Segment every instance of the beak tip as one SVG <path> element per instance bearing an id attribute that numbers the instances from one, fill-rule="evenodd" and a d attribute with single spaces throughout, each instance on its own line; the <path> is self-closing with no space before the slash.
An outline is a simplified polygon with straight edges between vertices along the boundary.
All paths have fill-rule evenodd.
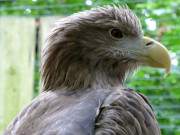
<path id="1" fill-rule="evenodd" d="M 149 65 L 153 67 L 162 68 L 166 69 L 165 70 L 165 75 L 166 75 L 170 74 L 171 66 L 171 60 L 170 55 L 167 49 L 160 43 L 159 42 L 147 37 L 144 37 L 144 43 L 150 43 L 148 42 L 153 41 L 154 45 L 153 43 L 153 46 L 149 47 L 147 50 L 149 58 L 152 58 L 149 61 Z"/>

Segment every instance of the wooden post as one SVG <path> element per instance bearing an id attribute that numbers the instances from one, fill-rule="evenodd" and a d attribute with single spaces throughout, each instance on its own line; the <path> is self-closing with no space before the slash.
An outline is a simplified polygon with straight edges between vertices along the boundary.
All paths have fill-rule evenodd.
<path id="1" fill-rule="evenodd" d="M 40 20 L 41 27 L 40 30 L 40 48 L 42 48 L 44 46 L 46 38 L 48 37 L 48 35 L 53 27 L 54 27 L 55 23 L 61 19 L 63 17 L 59 16 L 51 16 L 49 17 L 41 17 Z"/>
<path id="2" fill-rule="evenodd" d="M 32 100 L 33 86 L 34 61 L 35 34 L 35 23 L 34 18 L 26 17 L 0 17 L 0 135 L 3 130 L 9 123 L 26 104 L 31 100 Z"/>

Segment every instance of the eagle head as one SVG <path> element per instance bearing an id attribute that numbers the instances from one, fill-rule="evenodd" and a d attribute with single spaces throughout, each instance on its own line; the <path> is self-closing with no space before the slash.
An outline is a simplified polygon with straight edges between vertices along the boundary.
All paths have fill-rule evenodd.
<path id="1" fill-rule="evenodd" d="M 170 58 L 167 49 L 158 42 L 148 37 L 144 37 L 139 19 L 137 17 L 129 8 L 125 7 L 109 6 L 105 6 L 77 13 L 62 19 L 58 21 L 52 30 L 47 40 L 46 45 L 44 48 L 42 58 L 42 65 L 41 69 L 42 77 L 43 90 L 53 90 L 60 87 L 72 89 L 79 89 L 91 87 L 108 88 L 120 86 L 122 85 L 127 75 L 141 65 L 145 65 L 154 67 L 165 68 L 168 73 L 170 69 Z"/>

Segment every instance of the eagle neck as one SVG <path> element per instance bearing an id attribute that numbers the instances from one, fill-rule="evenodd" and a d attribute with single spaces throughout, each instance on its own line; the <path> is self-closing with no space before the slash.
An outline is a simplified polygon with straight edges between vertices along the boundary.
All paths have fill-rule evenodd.
<path id="1" fill-rule="evenodd" d="M 108 89 L 112 87 L 116 87 L 121 86 L 123 85 L 127 75 L 129 71 L 133 71 L 133 66 L 129 65 L 128 63 L 124 63 L 120 60 L 110 58 L 106 57 L 94 57 L 91 53 L 93 49 L 90 51 L 86 47 L 85 50 L 82 46 L 78 46 L 73 44 L 68 44 L 68 45 L 64 43 L 58 44 L 53 44 L 50 46 L 46 47 L 43 53 L 44 54 L 42 58 L 41 70 L 42 90 L 45 91 L 53 90 L 57 89 L 66 88 L 71 90 L 91 88 L 103 88 Z"/>

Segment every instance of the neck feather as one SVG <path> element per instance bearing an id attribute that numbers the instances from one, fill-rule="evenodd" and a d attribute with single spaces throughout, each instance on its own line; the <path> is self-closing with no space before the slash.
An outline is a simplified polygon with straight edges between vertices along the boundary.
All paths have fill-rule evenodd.
<path id="1" fill-rule="evenodd" d="M 50 47 L 46 47 L 43 54 L 42 61 L 41 71 L 42 89 L 45 91 L 53 90 L 61 88 L 65 88 L 73 90 L 87 88 L 104 88 L 117 87 L 123 85 L 123 83 L 125 79 L 128 72 L 134 70 L 134 66 L 130 64 L 126 63 L 122 63 L 122 61 L 117 62 L 119 61 L 112 59 L 108 58 L 104 58 L 98 59 L 97 58 L 85 57 L 89 52 L 89 56 L 91 55 L 89 49 L 84 49 L 81 47 L 72 44 L 66 45 L 60 45 L 54 44 Z"/>

